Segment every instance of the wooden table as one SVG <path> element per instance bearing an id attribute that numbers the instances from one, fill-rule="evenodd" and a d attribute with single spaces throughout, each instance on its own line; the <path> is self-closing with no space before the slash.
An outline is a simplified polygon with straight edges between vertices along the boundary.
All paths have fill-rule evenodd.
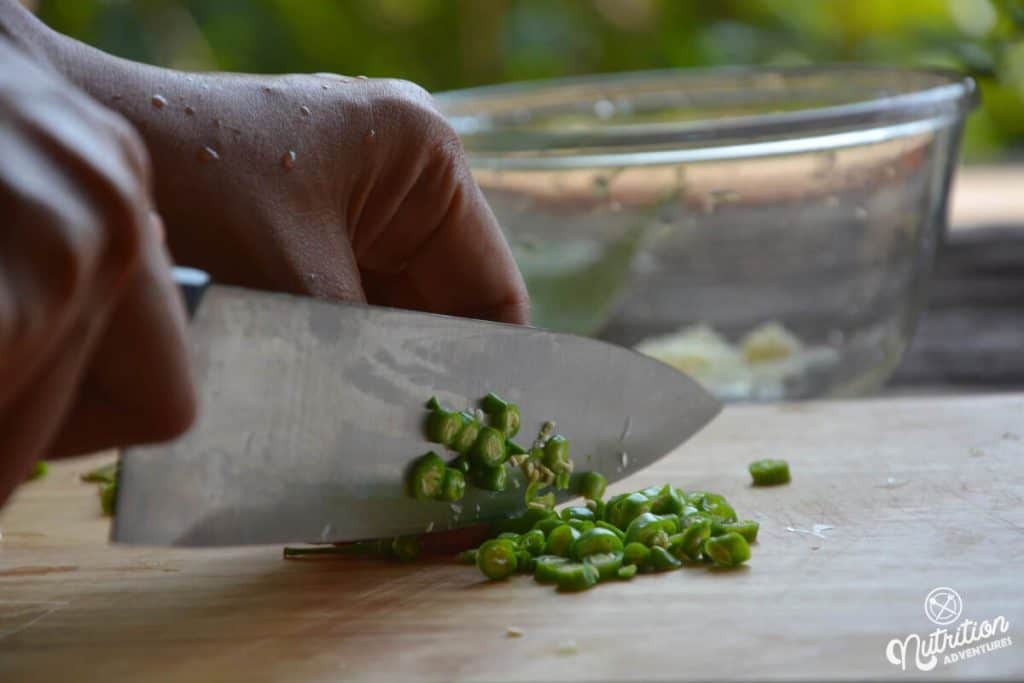
<path id="1" fill-rule="evenodd" d="M 749 567 L 726 573 L 694 568 L 602 586 L 582 595 L 560 595 L 523 577 L 500 584 L 484 583 L 474 569 L 443 561 L 409 565 L 347 560 L 283 561 L 277 547 L 195 551 L 109 547 L 94 488 L 76 478 L 107 455 L 56 465 L 46 479 L 24 485 L 0 517 L 0 681 L 249 680 L 329 681 L 346 679 L 515 681 L 773 679 L 899 679 L 906 675 L 885 659 L 888 641 L 934 630 L 923 609 L 926 593 L 944 585 L 962 595 L 964 619 L 1007 619 L 1013 645 L 954 664 L 938 664 L 931 677 L 1020 680 L 1024 670 L 1024 395 L 730 407 L 709 428 L 669 457 L 624 483 L 630 489 L 667 481 L 726 493 L 742 514 L 760 520 L 763 529 Z M 765 455 L 789 458 L 795 478 L 789 487 L 750 489 L 745 464 Z M 509 625 L 524 629 L 520 639 L 506 636 Z"/>

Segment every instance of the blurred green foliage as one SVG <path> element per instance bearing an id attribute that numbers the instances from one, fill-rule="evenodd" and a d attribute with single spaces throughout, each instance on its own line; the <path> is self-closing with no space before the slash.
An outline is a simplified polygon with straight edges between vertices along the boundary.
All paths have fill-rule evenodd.
<path id="1" fill-rule="evenodd" d="M 609 71 L 730 64 L 798 64 L 851 61 L 951 67 L 973 73 L 981 86 L 984 106 L 969 122 L 965 145 L 969 159 L 1005 157 L 1024 150 L 1024 0 L 62 0 L 38 0 L 38 13 L 53 28 L 120 56 L 184 69 L 213 69 L 272 73 L 320 71 L 411 79 L 434 91 L 507 81 Z"/>

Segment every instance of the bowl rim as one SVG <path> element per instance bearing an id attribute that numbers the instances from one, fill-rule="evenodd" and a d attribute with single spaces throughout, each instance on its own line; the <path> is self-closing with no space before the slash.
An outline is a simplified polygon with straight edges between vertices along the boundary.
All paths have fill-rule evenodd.
<path id="1" fill-rule="evenodd" d="M 843 146 L 844 133 L 892 128 L 884 137 L 889 138 L 947 126 L 963 118 L 979 101 L 977 86 L 972 77 L 953 70 L 937 68 L 915 68 L 849 63 L 806 66 L 730 66 L 617 72 L 507 83 L 440 92 L 433 97 L 460 137 L 487 136 L 489 131 L 479 131 L 480 113 L 459 113 L 461 109 L 476 103 L 494 101 L 568 88 L 607 86 L 613 88 L 644 82 L 671 82 L 733 79 L 740 86 L 744 80 L 853 74 L 869 76 L 898 74 L 936 78 L 941 82 L 897 93 L 840 104 L 781 112 L 652 124 L 611 125 L 593 129 L 539 130 L 506 129 L 506 135 L 496 136 L 485 145 L 476 139 L 466 148 L 470 157 L 497 159 L 515 157 L 516 165 L 529 165 L 530 160 L 583 152 L 591 164 L 620 154 L 627 148 L 665 149 L 674 146 L 678 158 L 681 146 L 691 148 L 678 161 L 704 160 L 701 151 L 721 147 L 762 147 L 765 141 L 793 140 L 812 134 L 829 139 L 808 140 L 802 147 Z M 530 108 L 510 105 L 502 111 L 511 112 Z M 773 152 L 764 149 L 739 154 L 743 156 Z M 784 144 L 780 152 L 800 150 Z"/>

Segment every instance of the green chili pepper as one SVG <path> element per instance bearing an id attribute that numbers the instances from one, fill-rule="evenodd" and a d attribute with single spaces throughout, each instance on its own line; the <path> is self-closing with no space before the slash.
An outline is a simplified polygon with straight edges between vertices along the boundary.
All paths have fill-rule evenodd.
<path id="1" fill-rule="evenodd" d="M 678 515 L 682 513 L 684 508 L 684 501 L 679 491 L 669 485 L 665 485 L 653 499 L 651 507 L 651 512 L 658 514 L 669 514 Z"/>
<path id="2" fill-rule="evenodd" d="M 394 556 L 401 561 L 410 561 L 414 560 L 418 557 L 420 550 L 420 544 L 418 535 L 409 535 L 397 537 L 391 542 L 391 551 Z"/>
<path id="3" fill-rule="evenodd" d="M 652 501 L 646 496 L 641 493 L 632 493 L 617 501 L 609 503 L 606 507 L 606 517 L 609 522 L 623 530 L 627 529 L 632 521 L 639 516 L 650 511 Z"/>
<path id="4" fill-rule="evenodd" d="M 570 549 L 570 556 L 577 560 L 581 560 L 589 555 L 600 553 L 617 553 L 623 550 L 623 542 L 619 537 L 609 530 L 595 527 L 581 534 L 579 538 L 573 543 Z"/>
<path id="5" fill-rule="evenodd" d="M 614 533 L 625 543 L 625 533 L 617 527 L 603 520 L 599 520 L 595 522 L 596 527 L 606 529 Z"/>
<path id="6" fill-rule="evenodd" d="M 577 480 L 577 490 L 582 497 L 592 500 L 599 500 L 604 493 L 607 486 L 607 479 L 601 474 L 597 472 L 589 471 L 580 474 Z"/>
<path id="7" fill-rule="evenodd" d="M 519 540 L 519 547 L 534 556 L 540 555 L 544 552 L 546 545 L 546 536 L 544 532 L 536 528 L 521 536 Z"/>
<path id="8" fill-rule="evenodd" d="M 550 518 L 538 521 L 533 528 L 542 532 L 545 536 L 549 535 L 551 531 L 559 526 L 561 526 L 566 523 L 558 517 L 555 516 Z"/>
<path id="9" fill-rule="evenodd" d="M 439 499 L 451 502 L 458 501 L 464 496 L 466 484 L 463 472 L 458 469 L 447 467 L 445 469 Z"/>
<path id="10" fill-rule="evenodd" d="M 503 435 L 495 429 L 490 427 L 484 427 L 480 429 L 476 440 L 470 452 L 470 456 L 477 465 L 489 467 L 495 467 L 503 464 L 507 456 L 505 449 L 505 443 Z"/>
<path id="11" fill-rule="evenodd" d="M 476 565 L 477 549 L 468 549 L 459 553 L 456 556 L 457 561 L 463 564 L 469 564 Z"/>
<path id="12" fill-rule="evenodd" d="M 563 522 L 582 533 L 594 528 L 595 528 L 595 523 L 588 520 L 584 520 L 573 518 Z"/>
<path id="13" fill-rule="evenodd" d="M 562 509 L 560 514 L 561 518 L 567 521 L 571 519 L 579 519 L 591 521 L 595 521 L 595 515 L 589 508 L 581 506 L 572 506 Z"/>
<path id="14" fill-rule="evenodd" d="M 739 533 L 749 543 L 756 542 L 759 529 L 759 523 L 752 520 L 746 520 L 742 521 L 719 523 L 717 527 L 720 533 L 715 533 L 715 525 L 712 525 L 712 535 L 722 535 L 726 533 L 733 532 Z"/>
<path id="15" fill-rule="evenodd" d="M 32 468 L 27 476 L 26 480 L 34 480 L 45 476 L 48 472 L 48 463 L 44 460 L 38 460 L 33 463 Z"/>
<path id="16" fill-rule="evenodd" d="M 559 567 L 568 563 L 568 558 L 552 555 L 541 555 L 536 558 L 536 564 L 534 574 L 535 580 L 539 583 L 556 583 L 558 576 L 557 571 Z"/>
<path id="17" fill-rule="evenodd" d="M 763 486 L 783 484 L 790 482 L 790 473 L 788 464 L 785 460 L 771 459 L 763 459 L 751 463 L 748 468 L 753 480 L 754 486 Z"/>
<path id="18" fill-rule="evenodd" d="M 529 453 L 522 446 L 511 440 L 508 440 L 506 444 L 506 449 L 509 456 L 523 455 L 527 455 Z"/>
<path id="19" fill-rule="evenodd" d="M 438 409 L 430 413 L 427 423 L 427 437 L 429 441 L 449 446 L 454 441 L 456 434 L 463 428 L 463 419 L 457 412 Z"/>
<path id="20" fill-rule="evenodd" d="M 509 404 L 506 408 L 489 416 L 489 422 L 491 426 L 499 431 L 507 438 L 512 438 L 518 433 L 520 426 L 520 416 L 518 407 L 514 404 Z"/>
<path id="21" fill-rule="evenodd" d="M 462 472 L 464 475 L 470 473 L 471 465 L 467 457 L 463 455 L 459 455 L 448 463 L 448 467 Z"/>
<path id="22" fill-rule="evenodd" d="M 484 575 L 493 580 L 499 580 L 507 578 L 516 572 L 517 568 L 516 545 L 510 541 L 502 539 L 492 539 L 481 545 L 477 552 L 476 563 L 477 567 Z"/>
<path id="23" fill-rule="evenodd" d="M 548 535 L 545 550 L 545 554 L 563 556 L 568 556 L 570 548 L 575 540 L 581 536 L 581 532 L 566 523 L 550 531 Z"/>
<path id="24" fill-rule="evenodd" d="M 736 520 L 736 512 L 722 495 L 710 493 L 704 493 L 697 504 L 699 509 L 726 522 L 731 522 Z"/>
<path id="25" fill-rule="evenodd" d="M 589 499 L 585 501 L 585 506 L 593 512 L 595 516 L 595 520 L 603 520 L 604 516 L 604 504 L 602 500 L 598 499 Z"/>
<path id="26" fill-rule="evenodd" d="M 506 401 L 496 394 L 492 392 L 487 394 L 481 401 L 481 407 L 484 412 L 489 415 L 497 413 L 507 408 L 508 404 Z"/>
<path id="27" fill-rule="evenodd" d="M 668 535 L 676 532 L 678 525 L 674 518 L 666 518 L 647 512 L 635 518 L 630 524 L 626 532 L 626 543 L 641 543 L 648 546 L 655 545 L 665 545 Z"/>
<path id="28" fill-rule="evenodd" d="M 681 567 L 681 562 L 669 552 L 666 548 L 659 546 L 651 546 L 650 565 L 657 571 L 665 571 L 675 569 Z"/>
<path id="29" fill-rule="evenodd" d="M 481 428 L 480 423 L 473 419 L 466 420 L 464 416 L 464 425 L 454 438 L 450 446 L 453 450 L 465 456 L 469 454 L 475 443 L 479 435 Z"/>
<path id="30" fill-rule="evenodd" d="M 623 552 L 600 552 L 586 555 L 582 560 L 583 563 L 594 567 L 598 570 L 599 578 L 603 580 L 615 578 L 617 571 L 621 568 L 623 560 Z"/>
<path id="31" fill-rule="evenodd" d="M 536 563 L 534 556 L 524 549 L 520 549 L 516 551 L 517 571 L 520 573 L 527 573 L 531 574 L 535 571 Z"/>
<path id="32" fill-rule="evenodd" d="M 569 441 L 563 435 L 553 435 L 544 445 L 544 449 L 543 464 L 549 469 L 556 474 L 561 472 L 565 469 L 569 459 L 568 455 L 569 451 Z"/>
<path id="33" fill-rule="evenodd" d="M 729 567 L 741 564 L 750 559 L 750 550 L 747 540 L 737 532 L 730 532 L 720 536 L 708 538 L 703 545 L 703 553 L 711 559 L 716 565 Z"/>
<path id="34" fill-rule="evenodd" d="M 643 567 L 647 565 L 650 557 L 650 548 L 640 543 L 629 543 L 624 546 L 624 562 L 628 564 L 634 564 Z"/>
<path id="35" fill-rule="evenodd" d="M 446 470 L 444 462 L 437 454 L 431 451 L 417 460 L 412 467 L 409 480 L 410 492 L 414 497 L 420 500 L 432 500 L 438 498 L 442 492 L 443 482 Z"/>
<path id="36" fill-rule="evenodd" d="M 556 583 L 560 591 L 577 591 L 589 589 L 599 581 L 600 574 L 597 568 L 589 564 L 579 563 L 567 563 L 556 567 Z"/>
<path id="37" fill-rule="evenodd" d="M 569 471 L 564 470 L 556 474 L 555 483 L 555 488 L 559 490 L 568 490 L 570 487 L 571 480 Z"/>
<path id="38" fill-rule="evenodd" d="M 439 410 L 443 409 L 439 401 L 436 396 L 431 396 L 431 398 L 427 401 L 426 405 L 427 409 L 432 411 Z"/>
<path id="39" fill-rule="evenodd" d="M 109 516 L 113 516 L 116 512 L 117 481 L 113 482 L 100 483 L 99 494 L 101 509 L 104 515 Z"/>
<path id="40" fill-rule="evenodd" d="M 671 553 L 679 559 L 684 559 L 695 561 L 700 559 L 703 544 L 710 536 L 710 521 L 700 521 L 688 526 L 681 532 L 670 537 L 668 548 Z"/>
<path id="41" fill-rule="evenodd" d="M 496 538 L 506 540 L 510 540 L 517 543 L 522 535 L 518 533 L 511 531 L 508 531 L 497 534 Z"/>
<path id="42" fill-rule="evenodd" d="M 555 496 L 553 492 L 550 492 L 541 496 L 536 496 L 528 505 L 528 507 L 536 509 L 549 510 L 553 509 L 556 502 Z"/>
<path id="43" fill-rule="evenodd" d="M 636 574 L 638 570 L 638 566 L 634 564 L 629 564 L 627 565 L 620 566 L 616 573 L 617 577 L 622 580 L 628 580 L 633 578 Z"/>
<path id="44" fill-rule="evenodd" d="M 502 465 L 493 467 L 485 466 L 481 466 L 472 471 L 473 481 L 478 488 L 498 492 L 503 491 L 507 488 L 508 471 L 506 467 Z"/>

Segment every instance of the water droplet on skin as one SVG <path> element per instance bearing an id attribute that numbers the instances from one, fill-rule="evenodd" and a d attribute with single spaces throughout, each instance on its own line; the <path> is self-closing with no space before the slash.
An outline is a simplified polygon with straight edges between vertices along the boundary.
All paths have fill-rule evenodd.
<path id="1" fill-rule="evenodd" d="M 195 114 L 195 109 L 190 106 L 186 106 L 184 110 L 185 114 L 189 116 L 191 116 Z"/>
<path id="2" fill-rule="evenodd" d="M 375 129 L 371 129 L 364 135 L 364 143 L 372 143 L 375 138 Z"/>
<path id="3" fill-rule="evenodd" d="M 304 105 L 300 107 L 300 112 L 305 116 L 311 116 L 311 111 L 309 107 Z"/>
<path id="4" fill-rule="evenodd" d="M 151 97 L 151 102 L 152 106 L 161 109 L 166 106 L 167 100 L 164 96 L 157 94 Z"/>
<path id="5" fill-rule="evenodd" d="M 296 160 L 296 154 L 293 150 L 289 150 L 281 157 L 281 164 L 286 170 L 290 170 L 294 167 Z"/>
<path id="6" fill-rule="evenodd" d="M 207 164 L 219 160 L 219 155 L 216 150 L 208 146 L 203 146 L 197 153 L 197 158 L 200 163 Z"/>

